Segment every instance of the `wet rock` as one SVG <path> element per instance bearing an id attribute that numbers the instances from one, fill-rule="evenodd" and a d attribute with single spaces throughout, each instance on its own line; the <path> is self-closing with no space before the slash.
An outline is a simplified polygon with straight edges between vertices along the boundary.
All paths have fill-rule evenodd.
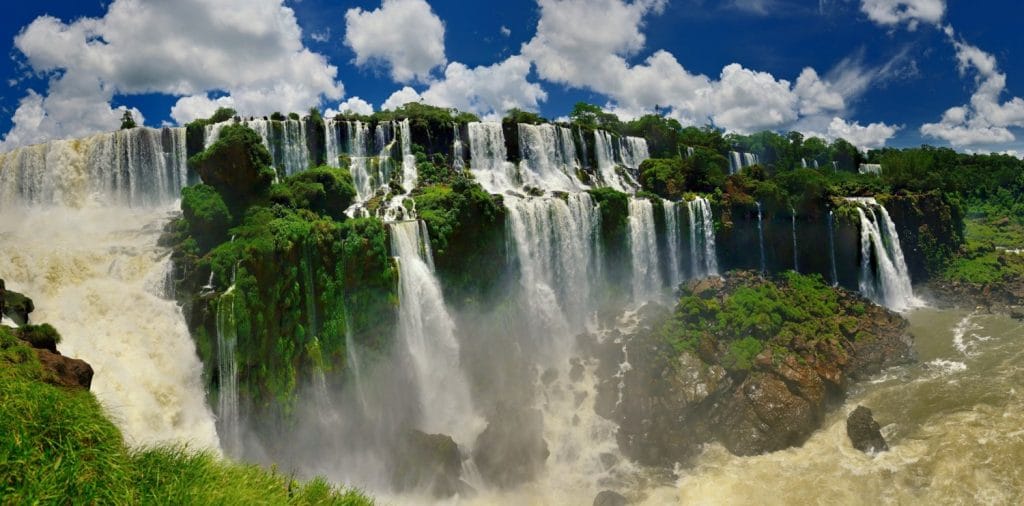
<path id="1" fill-rule="evenodd" d="M 1017 320 L 1024 321 L 1024 307 L 1012 307 L 1009 313 L 1012 318 Z"/>
<path id="2" fill-rule="evenodd" d="M 543 440 L 543 416 L 539 410 L 499 405 L 490 418 L 489 424 L 476 440 L 473 456 L 482 477 L 490 484 L 504 488 L 509 488 L 533 480 L 542 469 L 549 454 L 547 443 Z"/>
<path id="3" fill-rule="evenodd" d="M 558 371 L 554 368 L 550 368 L 545 370 L 541 376 L 541 380 L 543 384 L 547 386 L 554 382 L 558 377 Z"/>
<path id="4" fill-rule="evenodd" d="M 854 447 L 862 452 L 869 453 L 888 451 L 889 448 L 885 440 L 880 431 L 880 425 L 874 420 L 872 411 L 864 406 L 859 406 L 847 417 L 847 433 Z"/>
<path id="5" fill-rule="evenodd" d="M 569 378 L 572 382 L 580 382 L 583 378 L 585 371 L 584 366 L 582 362 L 579 358 L 574 358 L 570 360 L 571 369 L 570 367 Z"/>
<path id="6" fill-rule="evenodd" d="M 19 293 L 11 291 L 5 289 L 2 280 L 0 280 L 0 313 L 6 316 L 20 326 L 29 323 L 29 314 L 34 311 L 34 305 L 31 299 Z"/>
<path id="7" fill-rule="evenodd" d="M 599 493 L 594 499 L 593 506 L 625 506 L 629 503 L 625 497 L 618 493 L 610 490 L 606 490 Z"/>
<path id="8" fill-rule="evenodd" d="M 443 498 L 450 497 L 465 490 L 467 486 L 460 480 L 462 460 L 458 446 L 450 436 L 439 434 L 429 434 L 416 430 L 412 430 L 407 433 L 396 449 L 392 480 L 396 489 L 400 491 L 426 491 L 436 497 Z"/>

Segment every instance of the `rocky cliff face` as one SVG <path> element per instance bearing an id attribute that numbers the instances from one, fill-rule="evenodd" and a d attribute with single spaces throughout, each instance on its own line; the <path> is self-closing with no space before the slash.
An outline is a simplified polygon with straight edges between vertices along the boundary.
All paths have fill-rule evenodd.
<path id="1" fill-rule="evenodd" d="M 618 444 L 627 456 L 648 465 L 670 466 L 695 456 L 703 443 L 718 441 L 736 455 L 751 455 L 780 450 L 803 443 L 819 427 L 827 410 L 842 399 L 849 383 L 911 358 L 911 342 L 905 319 L 850 292 L 828 288 L 821 280 L 792 274 L 773 281 L 764 280 L 754 273 L 738 272 L 721 279 L 710 279 L 690 283 L 674 313 L 650 306 L 639 314 L 634 331 L 609 334 L 596 346 L 601 383 L 597 405 L 598 413 L 619 423 Z M 823 302 L 815 307 L 806 305 L 812 298 Z"/>

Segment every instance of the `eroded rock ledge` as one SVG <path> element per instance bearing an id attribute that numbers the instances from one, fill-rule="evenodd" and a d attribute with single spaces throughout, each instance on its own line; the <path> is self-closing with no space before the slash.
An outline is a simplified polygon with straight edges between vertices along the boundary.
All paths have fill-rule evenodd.
<path id="1" fill-rule="evenodd" d="M 619 448 L 629 457 L 647 465 L 669 466 L 686 462 L 698 453 L 702 444 L 717 441 L 736 455 L 753 455 L 801 445 L 820 426 L 827 410 L 842 401 L 849 383 L 913 358 L 907 320 L 855 294 L 828 286 L 818 277 L 787 273 L 769 281 L 752 272 L 734 272 L 723 278 L 712 278 L 688 283 L 674 312 L 651 304 L 638 313 L 635 327 L 627 332 L 617 331 L 590 342 L 600 362 L 597 413 L 618 423 Z"/>

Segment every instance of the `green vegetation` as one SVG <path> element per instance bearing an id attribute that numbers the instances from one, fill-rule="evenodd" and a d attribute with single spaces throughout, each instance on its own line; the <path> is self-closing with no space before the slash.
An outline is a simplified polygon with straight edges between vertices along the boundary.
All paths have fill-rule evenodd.
<path id="1" fill-rule="evenodd" d="M 273 172 L 269 167 L 269 156 L 255 132 L 240 124 L 225 127 L 217 143 L 190 159 L 204 183 L 183 191 L 183 220 L 176 225 L 176 260 L 189 275 L 179 293 L 191 294 L 184 304 L 204 319 L 192 327 L 212 395 L 216 395 L 217 330 L 236 333 L 240 393 L 252 402 L 247 404 L 287 423 L 294 407 L 296 388 L 318 370 L 344 372 L 347 362 L 347 335 L 371 352 L 382 350 L 392 335 L 396 300 L 396 270 L 389 256 L 387 231 L 378 219 L 348 220 L 344 213 L 356 195 L 349 170 L 320 166 L 273 183 Z M 230 296 L 201 297 L 197 295 L 211 271 L 220 295 L 233 286 Z"/>
<path id="2" fill-rule="evenodd" d="M 866 310 L 863 303 L 845 300 L 818 275 L 802 275 L 789 271 L 775 280 L 766 280 L 754 275 L 739 275 L 727 291 L 719 292 L 711 290 L 686 293 L 680 300 L 672 316 L 659 331 L 662 339 L 677 352 L 700 351 L 705 360 L 712 357 L 729 371 L 745 371 L 751 368 L 755 359 L 765 348 L 771 348 L 780 360 L 779 353 L 795 353 L 799 350 L 815 350 L 818 341 L 839 343 L 856 335 L 857 318 L 863 316 Z"/>
<path id="3" fill-rule="evenodd" d="M 124 115 L 123 113 L 120 129 L 125 130 L 132 129 L 137 127 L 137 125 L 132 114 L 130 110 L 125 110 Z"/>
<path id="4" fill-rule="evenodd" d="M 445 285 L 446 297 L 451 303 L 465 303 L 480 299 L 488 294 L 499 280 L 495 273 L 504 271 L 506 261 L 504 225 L 505 221 L 505 211 L 500 197 L 492 196 L 464 173 L 459 173 L 447 178 L 430 178 L 438 183 L 418 188 L 413 196 L 419 216 L 427 225 L 438 271 Z"/>
<path id="5" fill-rule="evenodd" d="M 18 339 L 4 327 L 0 327 L 0 496 L 5 504 L 46 504 L 50 503 L 95 504 L 310 504 L 361 505 L 373 503 L 359 492 L 334 488 L 321 479 L 300 483 L 275 471 L 267 471 L 255 466 L 229 463 L 210 453 L 191 451 L 185 448 L 159 448 L 134 451 L 127 448 L 118 429 L 107 419 L 95 397 L 87 390 L 62 388 L 45 383 L 47 373 L 28 344 Z"/>
<path id="6" fill-rule="evenodd" d="M 944 274 L 945 278 L 954 281 L 982 284 L 998 283 L 1024 279 L 1024 256 L 1017 252 L 1024 247 L 1024 217 L 1020 214 L 1002 214 L 997 211 L 993 213 L 992 204 L 973 207 L 966 223 L 966 236 L 967 242 L 962 255 L 949 265 Z"/>

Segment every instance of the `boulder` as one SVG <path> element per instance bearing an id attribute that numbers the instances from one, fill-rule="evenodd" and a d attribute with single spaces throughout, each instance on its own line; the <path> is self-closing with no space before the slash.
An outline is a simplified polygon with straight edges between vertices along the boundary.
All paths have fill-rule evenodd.
<path id="1" fill-rule="evenodd" d="M 629 503 L 625 497 L 618 493 L 610 490 L 606 490 L 599 493 L 594 499 L 593 506 L 625 506 Z"/>
<path id="2" fill-rule="evenodd" d="M 864 406 L 859 406 L 847 417 L 847 433 L 854 447 L 859 450 L 866 453 L 883 452 L 889 449 L 887 444 L 880 431 L 880 425 L 874 420 L 872 411 Z"/>
<path id="3" fill-rule="evenodd" d="M 44 381 L 58 386 L 89 389 L 93 375 L 93 370 L 89 364 L 82 360 L 62 356 L 45 349 L 35 349 L 44 371 L 48 373 L 44 376 Z"/>
<path id="4" fill-rule="evenodd" d="M 20 326 L 28 323 L 30 313 L 34 311 L 34 305 L 31 299 L 19 293 L 11 291 L 5 289 L 2 281 L 0 281 L 0 313 L 9 318 Z"/>
<path id="5" fill-rule="evenodd" d="M 547 444 L 543 438 L 543 417 L 540 410 L 499 405 L 490 418 L 489 424 L 476 440 L 473 456 L 482 477 L 488 482 L 498 487 L 509 488 L 533 480 L 542 469 L 549 454 Z"/>
<path id="6" fill-rule="evenodd" d="M 429 434 L 416 430 L 409 430 L 396 447 L 392 480 L 396 489 L 402 492 L 424 490 L 439 498 L 447 498 L 467 490 L 468 486 L 460 480 L 462 459 L 458 446 L 450 436 L 439 434 Z"/>

